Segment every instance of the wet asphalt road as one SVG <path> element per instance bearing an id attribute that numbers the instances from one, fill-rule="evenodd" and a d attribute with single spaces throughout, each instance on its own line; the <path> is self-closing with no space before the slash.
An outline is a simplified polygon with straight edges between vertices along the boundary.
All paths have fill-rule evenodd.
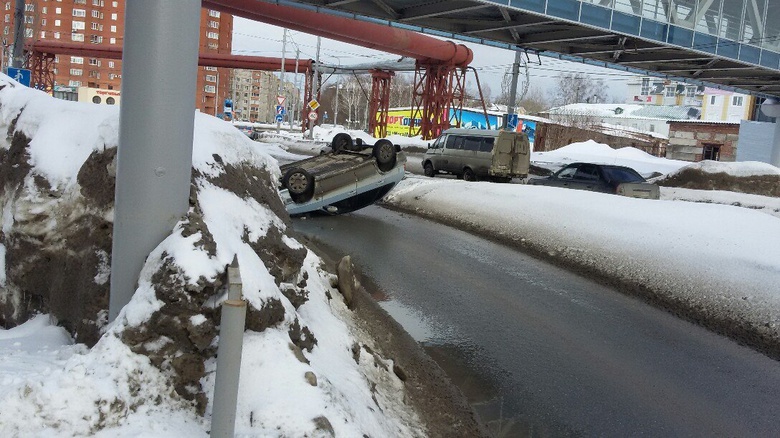
<path id="1" fill-rule="evenodd" d="M 436 223 L 373 206 L 345 216 L 296 219 L 294 228 L 328 246 L 335 255 L 351 254 L 355 263 L 387 296 L 382 306 L 424 345 L 467 396 L 496 436 L 780 436 L 780 363 L 620 293 L 497 244 Z"/>

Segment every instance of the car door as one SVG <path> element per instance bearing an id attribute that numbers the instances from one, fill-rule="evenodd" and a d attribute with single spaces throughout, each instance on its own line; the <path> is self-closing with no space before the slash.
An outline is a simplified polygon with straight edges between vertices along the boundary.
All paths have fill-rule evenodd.
<path id="1" fill-rule="evenodd" d="M 599 171 L 596 165 L 584 163 L 580 165 L 574 174 L 569 186 L 570 188 L 593 191 L 604 191 L 605 189 L 601 180 Z"/>
<path id="2" fill-rule="evenodd" d="M 547 180 L 544 183 L 544 185 L 569 188 L 572 183 L 575 175 L 579 167 L 580 163 L 575 163 L 567 166 L 560 170 Z"/>

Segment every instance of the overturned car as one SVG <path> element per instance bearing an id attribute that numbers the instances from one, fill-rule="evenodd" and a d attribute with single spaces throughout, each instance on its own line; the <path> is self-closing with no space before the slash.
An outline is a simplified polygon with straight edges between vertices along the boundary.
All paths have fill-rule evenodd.
<path id="1" fill-rule="evenodd" d="M 386 139 L 380 139 L 373 145 L 364 144 L 361 139 L 353 140 L 349 134 L 341 133 L 333 137 L 330 151 L 314 157 L 281 166 L 282 175 L 280 192 L 288 213 L 294 216 L 308 213 L 319 212 L 327 214 L 340 214 L 354 211 L 372 204 L 389 192 L 404 176 L 406 158 L 399 148 Z"/>

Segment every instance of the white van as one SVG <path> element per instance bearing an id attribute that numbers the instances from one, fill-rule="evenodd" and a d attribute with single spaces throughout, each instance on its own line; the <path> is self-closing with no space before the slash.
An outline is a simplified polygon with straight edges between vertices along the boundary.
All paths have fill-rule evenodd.
<path id="1" fill-rule="evenodd" d="M 439 173 L 449 173 L 468 181 L 475 181 L 479 179 L 489 179 L 505 183 L 515 177 L 526 178 L 530 164 L 530 144 L 526 133 L 503 130 L 483 130 L 451 128 L 445 131 L 429 146 L 422 163 L 425 175 L 431 177 Z"/>

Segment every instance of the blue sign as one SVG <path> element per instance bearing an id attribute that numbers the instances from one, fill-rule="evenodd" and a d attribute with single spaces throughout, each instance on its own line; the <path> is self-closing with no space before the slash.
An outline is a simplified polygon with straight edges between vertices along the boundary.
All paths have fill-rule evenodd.
<path id="1" fill-rule="evenodd" d="M 518 115 L 516 114 L 508 114 L 506 117 L 507 122 L 506 123 L 506 128 L 509 130 L 515 131 L 518 125 Z"/>
<path id="2" fill-rule="evenodd" d="M 31 82 L 31 72 L 29 69 L 25 69 L 10 67 L 8 67 L 7 72 L 8 76 L 12 78 L 16 81 L 25 86 L 29 87 Z"/>
<path id="3" fill-rule="evenodd" d="M 281 123 L 283 120 L 283 115 L 279 114 L 278 113 L 275 117 L 275 121 L 278 123 Z"/>
<path id="4" fill-rule="evenodd" d="M 281 105 L 277 105 L 276 108 L 276 114 L 279 115 L 286 115 L 286 111 L 285 107 Z"/>

